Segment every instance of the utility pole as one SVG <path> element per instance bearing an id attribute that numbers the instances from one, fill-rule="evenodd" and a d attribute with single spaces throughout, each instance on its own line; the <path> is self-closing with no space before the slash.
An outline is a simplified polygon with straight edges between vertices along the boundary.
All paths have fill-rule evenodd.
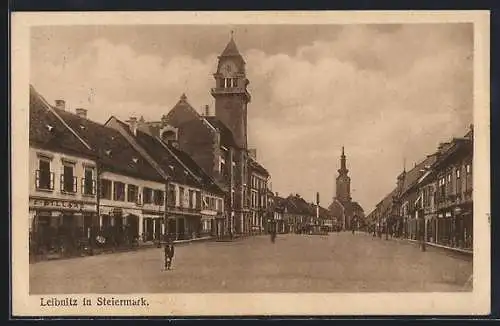
<path id="1" fill-rule="evenodd" d="M 315 224 L 319 225 L 319 205 L 320 201 L 319 192 L 317 192 L 316 197 L 316 222 Z"/>

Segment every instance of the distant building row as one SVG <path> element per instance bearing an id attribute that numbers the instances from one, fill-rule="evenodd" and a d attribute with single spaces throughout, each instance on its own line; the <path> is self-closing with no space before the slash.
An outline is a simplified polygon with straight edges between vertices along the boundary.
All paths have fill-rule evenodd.
<path id="1" fill-rule="evenodd" d="M 385 197 L 378 204 L 368 217 L 374 227 L 395 236 L 434 243 L 446 246 L 472 251 L 473 243 L 473 125 L 463 137 L 455 138 L 448 142 L 440 144 L 436 151 L 428 156 L 408 171 L 403 171 L 397 178 L 396 187 Z"/>

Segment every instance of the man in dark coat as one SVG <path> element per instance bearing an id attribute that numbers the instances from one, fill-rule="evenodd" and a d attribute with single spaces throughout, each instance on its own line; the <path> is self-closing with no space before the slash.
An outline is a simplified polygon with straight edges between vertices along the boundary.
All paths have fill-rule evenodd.
<path id="1" fill-rule="evenodd" d="M 172 262 L 174 255 L 174 247 L 172 242 L 168 242 L 165 246 L 164 250 L 165 266 L 165 270 L 170 270 L 171 268 Z"/>

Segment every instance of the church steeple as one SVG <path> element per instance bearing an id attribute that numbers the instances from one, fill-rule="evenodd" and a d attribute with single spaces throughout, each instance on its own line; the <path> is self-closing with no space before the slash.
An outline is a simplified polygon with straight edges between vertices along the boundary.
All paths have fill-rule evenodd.
<path id="1" fill-rule="evenodd" d="M 350 178 L 348 175 L 349 171 L 346 166 L 346 158 L 344 148 L 342 145 L 342 152 L 340 160 L 340 167 L 338 170 L 338 175 L 336 179 L 336 198 L 343 203 L 351 201 L 350 190 Z"/>
<path id="2" fill-rule="evenodd" d="M 346 158 L 344 150 L 344 146 L 342 146 L 342 152 L 340 162 L 340 169 L 338 171 L 340 175 L 347 175 L 348 171 L 348 169 L 346 167 Z"/>

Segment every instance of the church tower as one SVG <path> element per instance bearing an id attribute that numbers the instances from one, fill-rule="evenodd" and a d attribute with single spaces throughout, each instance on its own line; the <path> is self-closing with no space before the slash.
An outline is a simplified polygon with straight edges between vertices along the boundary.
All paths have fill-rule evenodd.
<path id="1" fill-rule="evenodd" d="M 230 129 L 233 134 L 236 144 L 243 149 L 247 149 L 247 105 L 250 101 L 251 97 L 247 89 L 249 82 L 246 77 L 245 62 L 238 49 L 231 33 L 231 38 L 224 50 L 218 58 L 217 72 L 214 73 L 215 87 L 210 91 L 215 100 L 215 115 L 221 121 Z"/>
<path id="2" fill-rule="evenodd" d="M 349 170 L 346 167 L 346 157 L 344 152 L 344 148 L 342 145 L 342 152 L 340 162 L 340 169 L 337 170 L 339 174 L 336 180 L 336 199 L 343 203 L 351 201 L 350 188 L 350 178 L 348 175 Z"/>

